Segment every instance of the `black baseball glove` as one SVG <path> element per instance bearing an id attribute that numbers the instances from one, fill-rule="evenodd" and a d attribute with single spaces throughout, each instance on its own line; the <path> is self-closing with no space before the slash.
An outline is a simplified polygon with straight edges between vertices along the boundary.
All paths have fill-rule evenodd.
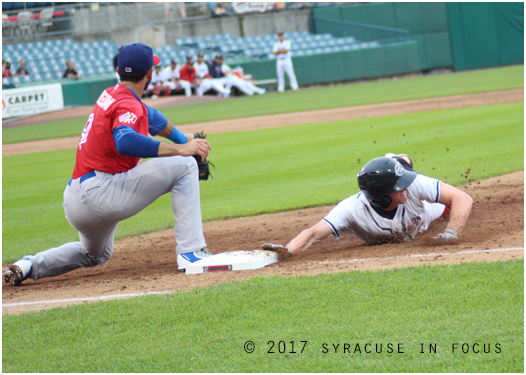
<path id="1" fill-rule="evenodd" d="M 215 167 L 210 161 L 206 160 L 207 161 L 202 161 L 202 159 L 200 155 L 193 155 L 197 162 L 199 171 L 199 180 L 208 180 L 209 176 L 213 177 L 210 171 L 209 165 L 211 165 Z M 207 134 L 202 131 L 200 133 L 195 131 L 194 136 L 196 138 L 205 139 Z"/>

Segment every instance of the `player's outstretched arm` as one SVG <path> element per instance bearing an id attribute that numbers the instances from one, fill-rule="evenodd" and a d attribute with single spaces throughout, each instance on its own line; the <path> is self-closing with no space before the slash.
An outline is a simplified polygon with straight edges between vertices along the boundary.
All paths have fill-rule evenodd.
<path id="1" fill-rule="evenodd" d="M 159 146 L 158 157 L 169 156 L 175 156 L 173 155 L 187 156 L 200 155 L 203 161 L 207 158 L 208 154 L 211 149 L 209 142 L 203 139 L 194 139 L 184 144 L 173 144 L 165 142 L 161 142 Z"/>
<path id="2" fill-rule="evenodd" d="M 289 251 L 291 253 L 295 254 L 300 253 L 306 250 L 312 246 L 318 243 L 332 234 L 332 229 L 326 222 L 322 220 L 310 228 L 303 231 L 287 244 L 286 247 Z"/>
<path id="3" fill-rule="evenodd" d="M 440 187 L 440 197 L 439 202 L 448 206 L 451 208 L 450 215 L 450 219 L 445 232 L 455 233 L 452 231 L 460 232 L 465 226 L 471 212 L 473 200 L 468 194 L 460 190 L 445 183 L 441 182 Z"/>

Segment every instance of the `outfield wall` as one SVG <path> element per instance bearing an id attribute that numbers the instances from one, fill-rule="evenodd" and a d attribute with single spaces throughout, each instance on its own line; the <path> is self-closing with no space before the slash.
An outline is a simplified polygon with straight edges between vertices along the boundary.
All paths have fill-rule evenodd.
<path id="1" fill-rule="evenodd" d="M 372 3 L 313 9 L 313 17 L 409 30 L 411 40 L 416 41 L 421 70 L 427 70 L 447 67 L 458 71 L 462 70 L 484 68 L 524 63 L 524 3 L 499 2 L 479 3 L 439 2 L 423 3 L 390 2 L 386 3 Z M 329 25 L 325 22 L 315 26 L 317 32 L 330 32 L 338 37 L 344 29 L 338 24 Z"/>
<path id="2" fill-rule="evenodd" d="M 448 17 L 450 19 L 451 41 L 454 60 L 454 70 L 461 70 L 492 67 L 524 63 L 524 2 L 518 3 L 447 3 Z"/>

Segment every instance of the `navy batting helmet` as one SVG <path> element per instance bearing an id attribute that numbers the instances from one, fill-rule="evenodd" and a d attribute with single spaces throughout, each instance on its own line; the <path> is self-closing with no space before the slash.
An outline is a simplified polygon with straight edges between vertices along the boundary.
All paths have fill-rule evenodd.
<path id="1" fill-rule="evenodd" d="M 372 206 L 376 208 L 383 209 L 387 208 L 392 201 L 388 194 L 399 192 L 408 188 L 417 176 L 417 172 L 405 170 L 401 164 L 393 158 L 385 157 L 378 157 L 365 164 L 358 174 L 358 184 L 361 190 Z"/>

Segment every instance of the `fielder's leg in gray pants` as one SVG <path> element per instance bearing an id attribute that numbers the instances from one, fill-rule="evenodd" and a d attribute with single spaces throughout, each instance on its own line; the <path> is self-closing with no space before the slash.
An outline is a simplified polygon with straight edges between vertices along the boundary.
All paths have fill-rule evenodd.
<path id="1" fill-rule="evenodd" d="M 92 267 L 104 263 L 109 260 L 113 253 L 114 237 L 118 222 L 135 215 L 164 194 L 172 192 L 172 207 L 175 219 L 175 239 L 177 243 L 176 254 L 197 251 L 207 246 L 202 231 L 199 184 L 197 163 L 194 158 L 189 157 L 173 156 L 175 157 L 157 158 L 141 164 L 130 171 L 114 175 L 96 171 L 96 176 L 80 183 L 80 179 L 73 180 L 64 193 L 64 208 L 67 220 L 79 232 L 80 242 L 74 242 L 44 251 L 29 257 L 33 265 L 33 271 L 30 277 L 34 279 L 57 276 L 81 267 Z"/>

